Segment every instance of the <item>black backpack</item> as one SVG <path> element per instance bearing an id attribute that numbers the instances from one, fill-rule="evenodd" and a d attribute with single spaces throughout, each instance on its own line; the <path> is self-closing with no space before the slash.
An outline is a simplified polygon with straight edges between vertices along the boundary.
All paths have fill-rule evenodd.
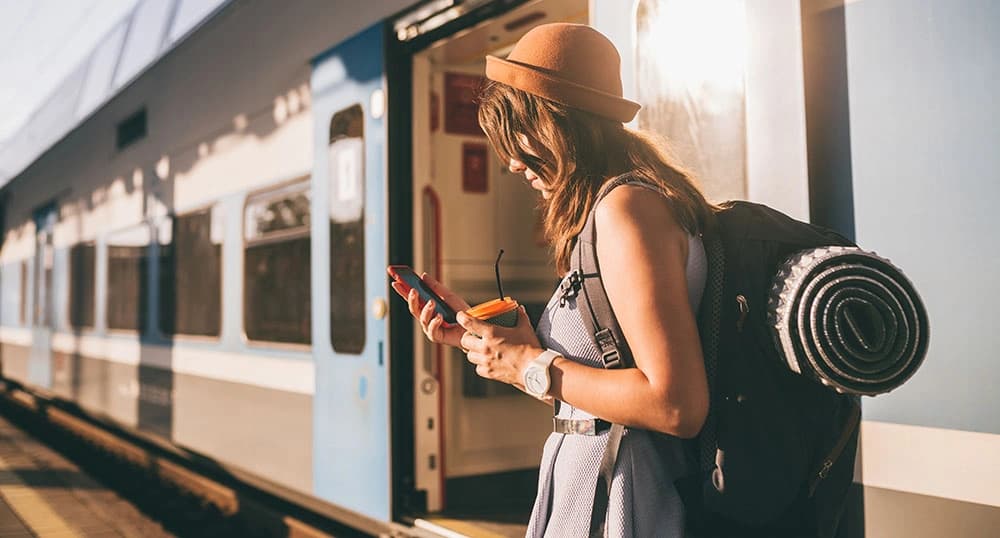
<path id="1" fill-rule="evenodd" d="M 688 531 L 694 536 L 834 536 L 853 475 L 860 411 L 859 397 L 839 393 L 785 367 L 767 329 L 766 304 L 772 281 L 783 261 L 798 250 L 828 245 L 853 246 L 852 242 L 833 231 L 795 220 L 764 205 L 739 201 L 726 203 L 715 216 L 716 224 L 702 236 L 708 263 L 708 273 L 698 319 L 710 395 L 710 412 L 700 435 L 688 446 L 697 471 L 675 483 L 684 502 Z M 592 210 L 572 252 L 570 277 L 563 282 L 564 293 L 579 294 L 578 307 L 600 350 L 606 368 L 634 367 L 632 357 L 603 288 L 596 256 L 594 214 Z M 591 524 L 591 536 L 603 536 L 607 502 L 623 426 L 612 425 L 600 469 Z M 640 181 L 624 175 L 605 185 L 593 206 L 619 184 Z"/>

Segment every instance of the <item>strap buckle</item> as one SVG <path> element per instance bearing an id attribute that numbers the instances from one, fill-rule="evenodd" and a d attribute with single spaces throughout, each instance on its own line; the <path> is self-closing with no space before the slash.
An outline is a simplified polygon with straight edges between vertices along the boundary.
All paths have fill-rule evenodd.
<path id="1" fill-rule="evenodd" d="M 583 278 L 580 270 L 577 270 L 570 273 L 568 277 L 561 282 L 560 287 L 562 291 L 559 302 L 559 306 L 561 307 L 565 306 L 567 299 L 572 298 L 577 296 L 583 284 Z"/>
<path id="2" fill-rule="evenodd" d="M 601 356 L 605 368 L 610 369 L 618 368 L 621 364 L 621 357 L 613 335 L 610 329 L 602 329 L 595 334 L 595 339 L 599 346 L 602 352 Z"/>

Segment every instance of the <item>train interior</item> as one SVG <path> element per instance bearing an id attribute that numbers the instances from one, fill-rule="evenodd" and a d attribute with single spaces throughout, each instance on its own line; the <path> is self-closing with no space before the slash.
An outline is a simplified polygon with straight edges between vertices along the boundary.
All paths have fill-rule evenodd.
<path id="1" fill-rule="evenodd" d="M 535 25 L 548 22 L 588 22 L 587 0 L 545 0 L 530 3 L 435 43 L 413 56 L 414 265 L 435 275 L 473 305 L 499 296 L 494 266 L 501 248 L 504 252 L 499 266 L 504 294 L 525 305 L 535 323 L 559 280 L 541 231 L 539 194 L 499 161 L 477 123 L 475 95 L 485 80 L 485 55 L 506 56 L 517 39 Z M 415 336 L 415 464 L 417 489 L 426 492 L 427 512 L 424 522 L 447 527 L 475 525 L 503 535 L 522 535 L 537 485 L 538 466 L 544 441 L 551 430 L 551 408 L 514 388 L 478 377 L 460 350 L 428 344 L 418 330 Z"/>

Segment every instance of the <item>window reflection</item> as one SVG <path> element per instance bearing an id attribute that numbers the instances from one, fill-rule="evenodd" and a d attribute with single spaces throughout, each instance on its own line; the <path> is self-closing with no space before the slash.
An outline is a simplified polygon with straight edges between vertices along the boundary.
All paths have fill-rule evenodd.
<path id="1" fill-rule="evenodd" d="M 69 255 L 69 317 L 70 325 L 73 329 L 93 328 L 95 320 L 95 272 L 96 248 L 93 243 L 85 243 L 72 246 Z"/>
<path id="2" fill-rule="evenodd" d="M 331 120 L 328 146 L 330 193 L 330 237 L 331 337 L 333 349 L 339 353 L 359 354 L 363 351 L 366 335 L 365 280 L 364 177 L 364 114 L 361 105 L 354 105 L 336 113 Z"/>
<path id="3" fill-rule="evenodd" d="M 209 208 L 187 214 L 176 216 L 161 224 L 159 254 L 159 322 L 161 332 L 168 335 L 177 334 L 207 336 L 219 336 L 221 327 L 222 237 L 221 212 Z"/>
<path id="4" fill-rule="evenodd" d="M 309 180 L 306 180 L 255 194 L 248 198 L 244 216 L 245 229 L 244 288 L 244 322 L 246 335 L 250 340 L 305 344 L 311 343 L 311 275 L 310 271 L 311 249 Z"/>
<path id="5" fill-rule="evenodd" d="M 148 294 L 147 276 L 148 272 L 148 253 L 150 242 L 150 229 L 145 223 L 113 234 L 108 238 L 107 325 L 109 329 L 143 331 L 145 328 Z"/>
<path id="6" fill-rule="evenodd" d="M 28 292 L 28 283 L 29 277 L 28 260 L 21 261 L 20 288 L 19 321 L 22 326 L 28 325 L 27 312 L 27 308 L 29 299 Z"/>

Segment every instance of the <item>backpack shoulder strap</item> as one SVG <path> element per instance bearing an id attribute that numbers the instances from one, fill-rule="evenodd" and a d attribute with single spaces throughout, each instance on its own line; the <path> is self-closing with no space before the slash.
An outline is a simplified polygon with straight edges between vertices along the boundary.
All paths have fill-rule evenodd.
<path id="1" fill-rule="evenodd" d="M 571 281 L 580 287 L 583 293 L 583 300 L 576 303 L 581 312 L 581 318 L 601 351 L 604 368 L 609 369 L 634 367 L 634 362 L 629 348 L 615 316 L 602 283 L 596 249 L 596 236 L 595 215 L 597 204 L 615 188 L 626 183 L 645 183 L 630 175 L 626 174 L 612 179 L 603 186 L 596 197 L 583 228 L 579 235 L 571 257 Z M 625 428 L 620 424 L 613 424 L 609 432 L 606 447 L 600 463 L 591 517 L 589 534 L 591 538 L 602 538 L 605 534 L 606 515 L 614 471 L 620 444 Z"/>
<path id="2" fill-rule="evenodd" d="M 597 206 L 612 190 L 621 185 L 631 183 L 649 185 L 629 174 L 623 174 L 608 181 L 598 193 L 588 215 L 583 228 L 578 236 L 574 251 L 571 255 L 571 280 L 576 280 L 582 291 L 584 300 L 577 303 L 584 323 L 601 352 L 604 367 L 608 369 L 635 367 L 630 350 L 615 316 L 602 283 L 596 249 L 596 232 L 595 215 Z"/>
<path id="3" fill-rule="evenodd" d="M 726 262 L 722 243 L 718 230 L 714 230 L 710 227 L 702 236 L 707 260 L 707 270 L 706 283 L 699 309 L 697 321 L 709 394 L 709 410 L 700 434 L 697 438 L 698 450 L 698 468 L 702 470 L 711 470 L 715 468 L 717 455 L 716 420 L 718 412 L 716 396 L 719 390 L 719 351 L 722 327 L 722 303 L 724 294 Z"/>

